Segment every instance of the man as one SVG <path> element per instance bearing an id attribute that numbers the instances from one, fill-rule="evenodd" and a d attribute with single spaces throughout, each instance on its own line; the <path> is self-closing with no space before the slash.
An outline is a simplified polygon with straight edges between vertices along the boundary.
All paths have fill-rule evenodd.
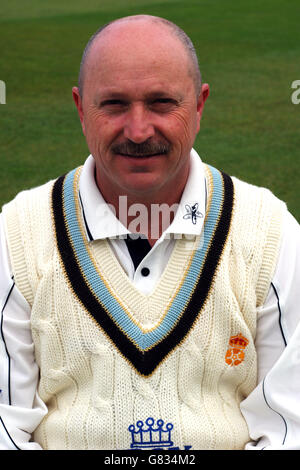
<path id="1" fill-rule="evenodd" d="M 73 88 L 73 96 L 91 155 L 84 165 L 53 182 L 23 193 L 3 208 L 1 223 L 1 362 L 1 448 L 34 449 L 291 449 L 300 448 L 299 371 L 299 312 L 296 299 L 296 287 L 300 277 L 299 227 L 282 203 L 268 191 L 240 182 L 203 163 L 192 147 L 199 129 L 204 105 L 209 94 L 209 86 L 202 83 L 192 43 L 177 26 L 160 18 L 140 15 L 114 21 L 97 32 L 88 44 L 82 61 L 78 88 Z"/>

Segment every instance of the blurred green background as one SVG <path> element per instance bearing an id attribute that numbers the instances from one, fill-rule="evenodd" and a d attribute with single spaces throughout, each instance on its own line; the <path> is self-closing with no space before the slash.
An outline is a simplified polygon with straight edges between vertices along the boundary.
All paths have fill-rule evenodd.
<path id="1" fill-rule="evenodd" d="M 9 200 L 20 190 L 38 185 L 71 169 L 84 161 L 88 152 L 70 90 L 76 83 L 82 51 L 89 38 L 99 26 L 113 19 L 127 15 L 146 13 L 165 17 L 181 26 L 192 38 L 198 52 L 203 79 L 210 84 L 211 94 L 205 109 L 200 133 L 194 146 L 203 160 L 229 173 L 255 184 L 268 187 L 278 196 L 286 201 L 291 212 L 300 221 L 299 182 L 300 142 L 300 106 L 292 103 L 292 82 L 300 79 L 300 0 L 179 0 L 126 1 L 66 0 L 0 0 L 0 79 L 6 83 L 6 104 L 0 104 L 0 144 L 1 174 L 0 205 Z"/>

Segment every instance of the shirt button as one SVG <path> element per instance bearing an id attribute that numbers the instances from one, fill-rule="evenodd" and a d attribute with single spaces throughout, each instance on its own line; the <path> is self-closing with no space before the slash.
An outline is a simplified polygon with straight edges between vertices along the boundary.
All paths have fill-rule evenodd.
<path id="1" fill-rule="evenodd" d="M 146 277 L 147 276 L 151 273 L 150 272 L 149 268 L 146 267 L 142 268 L 141 273 L 141 274 Z"/>

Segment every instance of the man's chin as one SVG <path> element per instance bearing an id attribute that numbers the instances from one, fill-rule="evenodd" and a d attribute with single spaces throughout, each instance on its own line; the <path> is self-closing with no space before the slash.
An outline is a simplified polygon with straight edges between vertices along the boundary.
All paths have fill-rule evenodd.
<path id="1" fill-rule="evenodd" d="M 159 191 L 162 185 L 163 179 L 161 175 L 158 175 L 152 172 L 146 171 L 141 168 L 136 171 L 131 173 L 131 176 L 127 175 L 123 180 L 121 185 L 124 191 L 124 194 L 140 196 L 153 195 L 158 191 Z"/>

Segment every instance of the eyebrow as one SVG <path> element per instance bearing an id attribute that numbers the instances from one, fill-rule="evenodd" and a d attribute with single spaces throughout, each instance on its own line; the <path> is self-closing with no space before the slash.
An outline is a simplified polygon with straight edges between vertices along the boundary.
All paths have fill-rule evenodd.
<path id="1" fill-rule="evenodd" d="M 97 94 L 94 99 L 94 104 L 98 105 L 107 101 L 113 100 L 117 100 L 130 101 L 129 95 L 127 93 L 119 91 L 110 91 L 108 90 Z M 163 91 L 164 90 L 156 90 L 158 91 L 153 91 L 145 94 L 144 99 L 146 101 L 151 101 L 157 99 L 164 98 L 168 98 L 178 102 L 180 102 L 184 99 L 180 93 Z"/>

